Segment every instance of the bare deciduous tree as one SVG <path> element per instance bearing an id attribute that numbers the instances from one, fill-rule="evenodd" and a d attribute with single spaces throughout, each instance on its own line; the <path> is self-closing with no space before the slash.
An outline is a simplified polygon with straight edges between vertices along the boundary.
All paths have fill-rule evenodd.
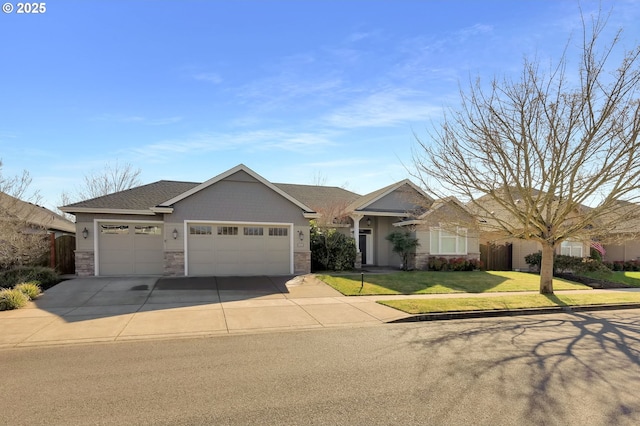
<path id="1" fill-rule="evenodd" d="M 0 270 L 40 261 L 49 248 L 49 242 L 46 231 L 48 215 L 43 215 L 40 207 L 36 204 L 39 199 L 37 192 L 29 195 L 28 190 L 31 180 L 29 173 L 24 170 L 21 175 L 10 177 L 4 176 L 2 172 L 2 163 L 0 160 Z"/>
<path id="2" fill-rule="evenodd" d="M 83 183 L 81 187 L 75 189 L 75 193 L 63 192 L 60 197 L 60 205 L 64 206 L 78 201 L 85 200 L 102 196 L 132 188 L 142 184 L 139 178 L 142 169 L 134 169 L 130 163 L 121 164 L 117 160 L 115 164 L 107 163 L 102 170 L 89 173 L 83 177 Z M 59 211 L 58 213 L 69 219 L 72 219 L 72 215 Z"/>
<path id="3" fill-rule="evenodd" d="M 561 242 L 574 239 L 587 242 L 594 238 L 603 239 L 622 222 L 638 215 L 640 208 L 621 210 L 621 201 L 639 203 L 640 194 L 640 45 L 628 50 L 620 50 L 621 30 L 607 43 L 601 43 L 607 20 L 600 13 L 589 21 L 583 16 L 580 61 L 575 72 L 570 72 L 569 43 L 557 64 L 544 71 L 538 60 L 525 60 L 520 78 L 494 79 L 488 88 L 483 87 L 479 79 L 471 83 L 467 92 L 461 91 L 461 107 L 447 113 L 442 124 L 430 133 L 433 143 L 418 139 L 413 156 L 415 175 L 434 193 L 446 192 L 466 201 L 478 215 L 485 228 L 514 237 L 538 241 L 542 246 L 542 261 L 540 277 L 540 293 L 553 294 L 553 254 Z"/>
<path id="4" fill-rule="evenodd" d="M 130 163 L 121 164 L 117 161 L 113 164 L 109 163 L 100 171 L 91 173 L 83 177 L 83 185 L 78 192 L 78 199 L 88 199 L 98 197 L 132 188 L 141 185 L 139 177 L 141 173 L 141 169 L 134 169 Z"/>

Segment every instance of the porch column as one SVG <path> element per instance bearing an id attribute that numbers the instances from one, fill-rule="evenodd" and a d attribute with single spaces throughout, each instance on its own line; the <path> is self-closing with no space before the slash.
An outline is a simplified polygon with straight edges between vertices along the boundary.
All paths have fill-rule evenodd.
<path id="1" fill-rule="evenodd" d="M 352 220 L 354 224 L 354 236 L 356 247 L 356 252 L 360 254 L 359 239 L 359 224 L 360 220 L 365 216 L 362 214 L 351 214 L 350 217 Z"/>
<path id="2" fill-rule="evenodd" d="M 362 268 L 362 254 L 360 250 L 359 243 L 359 221 L 365 216 L 361 214 L 353 214 L 349 216 L 352 220 L 354 225 L 354 235 L 356 250 L 356 257 L 354 267 L 357 270 Z"/>

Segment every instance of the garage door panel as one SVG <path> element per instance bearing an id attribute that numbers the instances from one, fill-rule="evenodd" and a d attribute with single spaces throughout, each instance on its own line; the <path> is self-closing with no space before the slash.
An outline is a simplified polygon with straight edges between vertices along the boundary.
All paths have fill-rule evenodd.
<path id="1" fill-rule="evenodd" d="M 137 275 L 162 274 L 164 267 L 162 225 L 149 223 L 106 223 L 99 223 L 98 246 L 99 275 Z"/>
<path id="2" fill-rule="evenodd" d="M 213 231 L 208 235 L 200 235 L 192 234 L 188 235 L 188 275 L 251 275 L 274 274 L 290 274 L 290 244 L 288 235 L 291 229 L 286 225 L 278 225 L 278 228 L 284 229 L 283 235 L 274 236 L 269 234 L 269 227 L 260 225 L 228 224 L 206 224 L 193 222 L 189 224 L 190 228 L 201 229 L 207 226 Z M 218 235 L 218 231 L 236 233 L 231 235 Z"/>

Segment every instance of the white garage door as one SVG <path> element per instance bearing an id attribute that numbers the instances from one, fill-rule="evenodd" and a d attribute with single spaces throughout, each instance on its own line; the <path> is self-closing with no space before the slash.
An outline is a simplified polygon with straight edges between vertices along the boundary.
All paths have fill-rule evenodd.
<path id="1" fill-rule="evenodd" d="M 98 223 L 98 261 L 99 267 L 98 274 L 102 276 L 109 275 L 154 275 L 163 273 L 163 230 L 161 224 L 145 223 L 102 223 Z"/>
<path id="2" fill-rule="evenodd" d="M 273 225 L 189 223 L 188 228 L 188 275 L 192 276 L 203 275 L 232 275 L 243 276 L 252 275 L 289 274 L 291 270 L 290 226 L 286 225 L 279 226 Z"/>

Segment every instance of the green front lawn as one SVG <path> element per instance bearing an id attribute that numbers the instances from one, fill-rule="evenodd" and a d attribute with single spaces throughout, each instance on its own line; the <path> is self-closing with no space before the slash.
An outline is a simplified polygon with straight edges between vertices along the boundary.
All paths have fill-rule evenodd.
<path id="1" fill-rule="evenodd" d="M 517 272 L 491 271 L 453 272 L 414 271 L 412 272 L 400 272 L 388 274 L 364 274 L 364 285 L 361 289 L 361 274 L 339 275 L 317 275 L 318 278 L 345 295 L 414 294 L 502 292 L 539 291 L 539 275 Z M 581 289 L 589 290 L 591 287 L 556 278 L 553 283 L 555 290 L 572 290 Z"/>
<path id="2" fill-rule="evenodd" d="M 626 284 L 635 287 L 640 287 L 640 272 L 584 272 L 580 273 L 580 275 L 595 279 Z"/>
<path id="3" fill-rule="evenodd" d="M 585 305 L 600 305 L 626 303 L 635 303 L 640 304 L 640 293 L 620 292 L 621 293 L 554 295 L 550 296 L 537 294 L 533 295 L 527 294 L 521 295 L 468 298 L 428 299 L 408 299 L 388 301 L 379 301 L 378 303 L 397 309 L 410 314 L 420 314 L 440 312 L 447 312 L 514 309 Z"/>

